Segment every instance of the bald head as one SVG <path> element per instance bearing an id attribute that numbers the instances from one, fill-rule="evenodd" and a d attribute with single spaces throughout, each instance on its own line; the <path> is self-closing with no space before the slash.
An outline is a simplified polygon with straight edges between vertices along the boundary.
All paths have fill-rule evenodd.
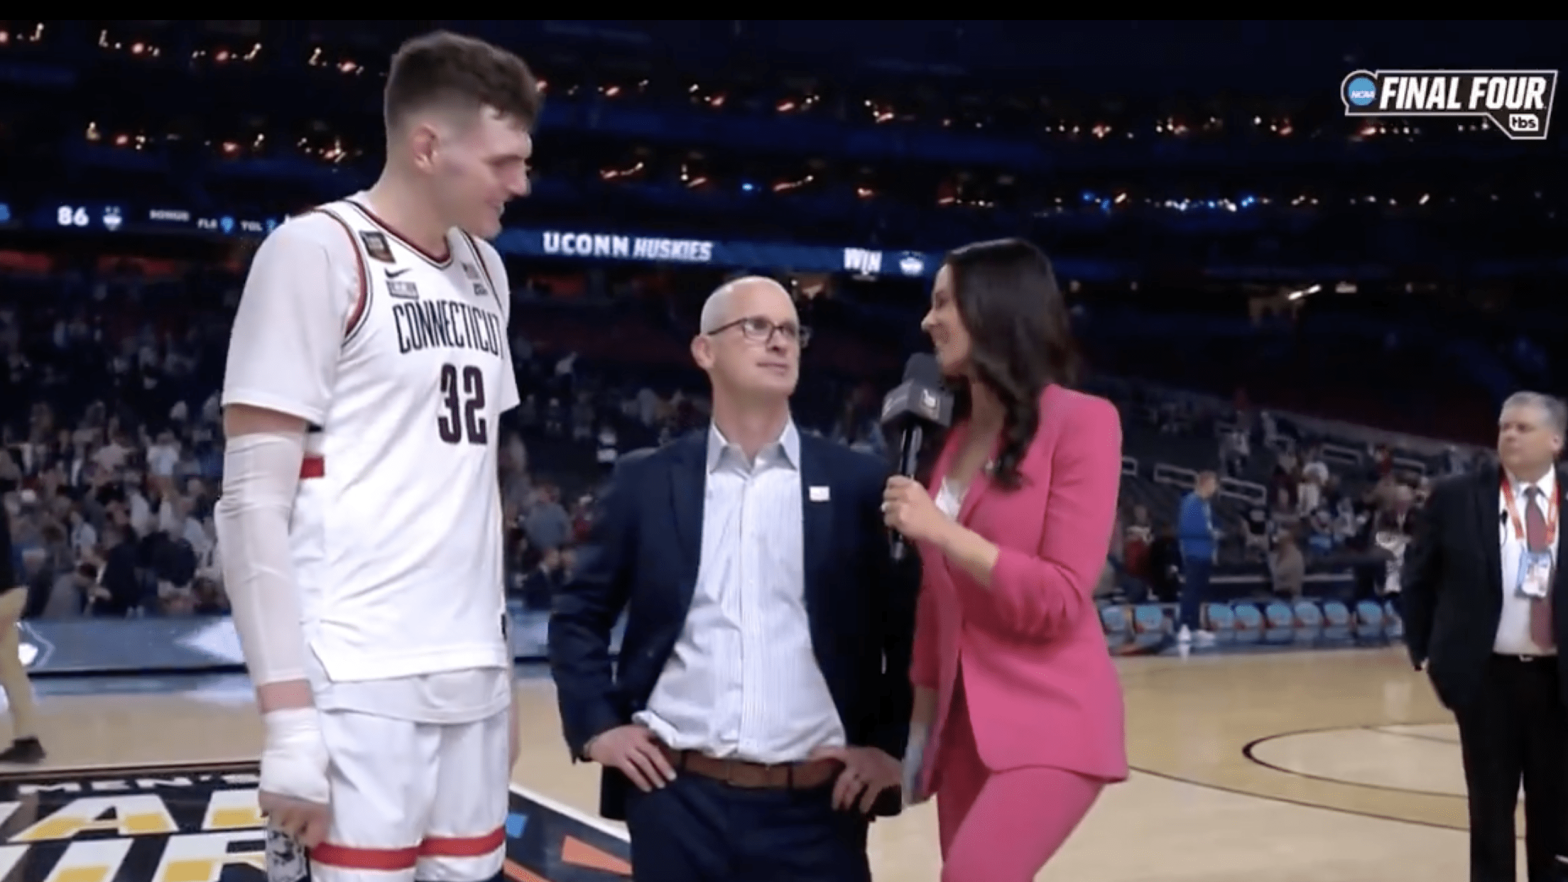
<path id="1" fill-rule="evenodd" d="M 701 313 L 699 334 L 692 341 L 692 353 L 698 365 L 711 376 L 716 409 L 721 401 L 747 400 L 764 403 L 769 407 L 786 406 L 797 380 L 801 344 L 804 337 L 795 305 L 787 290 L 775 280 L 759 276 L 747 276 L 726 282 L 709 296 Z"/>
<path id="2" fill-rule="evenodd" d="M 761 276 L 745 276 L 726 282 L 708 296 L 701 313 L 699 325 L 701 334 L 708 334 L 730 322 L 742 317 L 738 314 L 737 303 L 757 298 L 767 298 L 771 295 L 781 296 L 785 301 L 790 301 L 789 292 L 775 280 Z"/>

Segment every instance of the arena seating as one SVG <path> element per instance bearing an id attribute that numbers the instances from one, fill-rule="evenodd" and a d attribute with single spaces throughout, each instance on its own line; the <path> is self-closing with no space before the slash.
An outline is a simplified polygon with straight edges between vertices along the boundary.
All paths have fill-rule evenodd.
<path id="1" fill-rule="evenodd" d="M 1304 599 L 1291 603 L 1279 600 L 1206 604 L 1204 611 L 1205 624 L 1215 635 L 1215 649 L 1324 648 L 1389 645 L 1403 639 L 1402 625 L 1394 602 L 1361 601 L 1353 611 L 1341 601 Z M 1150 603 L 1132 604 L 1100 603 L 1097 610 L 1110 648 L 1157 651 L 1170 648 L 1175 642 L 1175 605 Z"/>

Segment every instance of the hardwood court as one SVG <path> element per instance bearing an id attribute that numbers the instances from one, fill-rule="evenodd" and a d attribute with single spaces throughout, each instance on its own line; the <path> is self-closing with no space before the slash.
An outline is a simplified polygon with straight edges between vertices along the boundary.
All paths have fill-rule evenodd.
<path id="1" fill-rule="evenodd" d="M 1121 659 L 1119 663 L 1128 698 L 1129 747 L 1135 771 L 1130 782 L 1111 789 L 1042 879 L 1123 882 L 1202 880 L 1206 882 L 1383 882 L 1395 878 L 1453 880 L 1466 878 L 1465 805 L 1455 732 L 1422 676 L 1412 672 L 1400 648 L 1369 650 Z M 259 748 L 258 726 L 243 683 L 232 678 L 175 691 L 126 692 L 110 680 L 101 693 L 56 695 L 45 681 L 41 706 L 51 756 L 45 772 L 91 766 L 250 760 Z M 568 761 L 559 734 L 552 687 L 544 678 L 522 684 L 524 752 L 514 780 L 539 802 L 592 826 L 601 845 L 624 830 L 593 818 L 597 771 Z M 939 878 L 934 807 L 926 805 L 873 827 L 872 855 L 878 882 L 934 882 Z M 141 876 L 123 865 L 120 873 L 90 882 L 163 882 L 150 865 Z M 568 869 L 549 882 L 619 876 L 603 869 L 584 874 Z M 66 878 L 41 866 L 23 871 L 21 880 Z M 512 872 L 513 882 L 535 882 L 543 876 Z M 6 862 L 11 845 L 0 845 L 0 863 Z"/>

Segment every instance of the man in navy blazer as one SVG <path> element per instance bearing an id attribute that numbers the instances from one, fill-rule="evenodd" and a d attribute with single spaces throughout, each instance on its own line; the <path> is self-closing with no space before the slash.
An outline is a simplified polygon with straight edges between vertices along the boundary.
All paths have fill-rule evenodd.
<path id="1" fill-rule="evenodd" d="M 557 596 L 549 630 L 550 657 L 566 739 L 573 757 L 602 763 L 601 815 L 627 821 L 637 882 L 727 882 L 757 878 L 790 882 L 866 882 L 870 877 L 865 841 L 870 817 L 898 813 L 900 769 L 913 697 L 908 675 L 918 579 L 917 565 L 893 565 L 879 504 L 888 469 L 874 458 L 796 430 L 788 409 L 806 336 L 789 295 L 773 280 L 750 277 L 727 283 L 710 297 L 691 351 L 712 382 L 713 424 L 706 430 L 619 464 L 575 574 Z M 611 661 L 610 632 L 624 610 L 627 622 L 617 664 Z"/>

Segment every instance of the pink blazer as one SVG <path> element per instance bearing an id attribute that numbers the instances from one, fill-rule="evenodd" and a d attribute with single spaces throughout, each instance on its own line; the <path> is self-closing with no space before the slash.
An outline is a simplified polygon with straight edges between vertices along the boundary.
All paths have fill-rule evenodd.
<path id="1" fill-rule="evenodd" d="M 994 486 L 983 472 L 972 479 L 957 520 L 1001 548 L 989 589 L 970 577 L 933 545 L 920 546 L 923 569 L 911 670 L 912 683 L 937 691 L 938 702 L 922 775 L 922 790 L 934 788 L 942 738 L 962 658 L 966 702 L 981 760 L 991 770 L 1047 765 L 1110 781 L 1127 779 L 1123 697 L 1092 595 L 1106 565 L 1119 491 L 1122 435 L 1118 411 L 1106 400 L 1052 385 L 1041 395 L 1039 428 L 1020 466 L 1023 483 L 1013 492 Z M 934 469 L 929 490 L 934 497 L 968 431 L 962 423 L 952 431 Z"/>

